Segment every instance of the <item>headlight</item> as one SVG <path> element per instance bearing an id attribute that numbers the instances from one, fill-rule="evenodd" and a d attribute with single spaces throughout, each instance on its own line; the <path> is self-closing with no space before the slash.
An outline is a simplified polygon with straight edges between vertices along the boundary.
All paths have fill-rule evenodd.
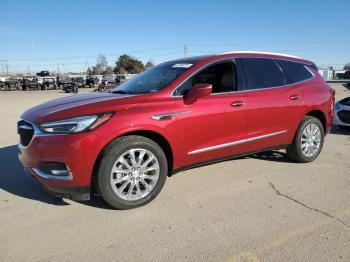
<path id="1" fill-rule="evenodd" d="M 76 133 L 81 132 L 87 131 L 95 128 L 99 126 L 108 120 L 112 115 L 112 113 L 102 113 L 104 114 L 99 114 L 79 117 L 51 122 L 47 122 L 40 125 L 41 131 L 45 133 L 66 134 Z"/>

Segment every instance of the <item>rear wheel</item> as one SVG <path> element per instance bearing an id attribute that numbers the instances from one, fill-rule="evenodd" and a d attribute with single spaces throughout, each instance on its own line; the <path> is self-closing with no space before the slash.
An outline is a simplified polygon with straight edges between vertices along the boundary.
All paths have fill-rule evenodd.
<path id="1" fill-rule="evenodd" d="M 102 197 L 108 204 L 117 209 L 130 209 L 144 205 L 153 200 L 160 192 L 166 180 L 168 169 L 166 156 L 160 146 L 152 140 L 141 136 L 125 136 L 117 139 L 110 143 L 103 152 L 97 173 L 97 187 Z"/>
<path id="2" fill-rule="evenodd" d="M 302 121 L 297 131 L 292 144 L 287 147 L 287 154 L 289 158 L 297 162 L 303 163 L 310 162 L 316 159 L 321 151 L 323 145 L 324 137 L 324 131 L 322 123 L 316 118 L 311 116 L 306 116 Z"/>

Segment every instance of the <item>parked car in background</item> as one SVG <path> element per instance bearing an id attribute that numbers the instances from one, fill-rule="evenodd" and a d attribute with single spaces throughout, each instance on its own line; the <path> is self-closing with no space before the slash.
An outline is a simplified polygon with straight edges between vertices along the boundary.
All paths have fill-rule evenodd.
<path id="1" fill-rule="evenodd" d="M 101 82 L 98 87 L 98 91 L 106 91 L 111 89 L 117 86 L 118 86 L 118 82 L 116 77 L 113 75 L 104 75 Z"/>
<path id="2" fill-rule="evenodd" d="M 68 76 L 57 76 L 56 79 L 57 86 L 62 89 L 63 89 L 64 85 L 65 86 L 71 85 L 72 81 L 71 80 Z"/>
<path id="3" fill-rule="evenodd" d="M 95 186 L 104 200 L 116 209 L 128 209 L 141 206 L 151 201 L 159 194 L 168 176 L 187 168 L 272 149 L 286 149 L 288 157 L 293 161 L 302 163 L 314 161 L 321 152 L 325 135 L 329 132 L 333 119 L 334 90 L 330 88 L 317 71 L 315 64 L 308 60 L 281 54 L 254 52 L 232 52 L 222 54 L 179 59 L 163 63 L 147 70 L 108 92 L 97 92 L 57 99 L 32 108 L 23 113 L 18 124 L 20 159 L 30 174 L 55 195 L 80 200 L 90 199 L 91 187 Z"/>
<path id="4" fill-rule="evenodd" d="M 336 125 L 341 128 L 346 127 L 350 127 L 350 97 L 345 98 L 335 103 L 334 110 L 334 125 Z"/>
<path id="5" fill-rule="evenodd" d="M 78 89 L 79 87 L 77 83 L 73 81 L 72 80 L 70 77 L 66 76 L 62 77 L 58 77 L 60 78 L 58 79 L 61 89 L 66 93 L 78 93 Z"/>
<path id="6" fill-rule="evenodd" d="M 85 87 L 85 83 L 86 83 L 84 78 L 82 77 L 73 77 L 71 78 L 72 82 L 74 82 L 79 88 L 83 88 Z"/>
<path id="7" fill-rule="evenodd" d="M 94 76 L 87 76 L 86 81 L 86 85 L 87 87 L 92 88 L 96 87 L 99 83 L 100 81 L 98 77 Z"/>
<path id="8" fill-rule="evenodd" d="M 55 77 L 44 77 L 38 81 L 41 85 L 41 90 L 57 89 L 57 86 Z"/>
<path id="9" fill-rule="evenodd" d="M 19 79 L 12 77 L 5 77 L 0 80 L 0 90 L 6 91 L 15 90 L 19 90 L 19 89 L 21 85 L 21 81 Z"/>
<path id="10" fill-rule="evenodd" d="M 116 83 L 120 85 L 121 84 L 125 83 L 127 80 L 126 76 L 122 75 L 118 75 L 117 77 L 116 75 Z"/>
<path id="11" fill-rule="evenodd" d="M 42 77 L 51 76 L 51 73 L 48 71 L 41 71 L 37 73 L 36 74 L 36 75 Z"/>
<path id="12" fill-rule="evenodd" d="M 22 82 L 22 90 L 26 91 L 33 90 L 39 90 L 41 89 L 41 85 L 38 81 L 38 80 L 37 76 L 24 76 Z"/>
<path id="13" fill-rule="evenodd" d="M 66 93 L 73 93 L 77 94 L 79 92 L 79 88 L 77 84 L 73 82 L 72 81 L 70 85 L 63 85 L 65 86 L 61 89 Z"/>
<path id="14" fill-rule="evenodd" d="M 337 73 L 336 76 L 338 79 L 350 79 L 350 70 L 347 71 L 343 72 L 345 73 Z"/>

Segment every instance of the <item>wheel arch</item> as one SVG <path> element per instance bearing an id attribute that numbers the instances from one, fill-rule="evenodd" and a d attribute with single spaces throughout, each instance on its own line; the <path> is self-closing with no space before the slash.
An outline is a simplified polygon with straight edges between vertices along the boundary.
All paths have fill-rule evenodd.
<path id="1" fill-rule="evenodd" d="M 320 110 L 313 110 L 306 113 L 306 116 L 311 116 L 317 118 L 322 124 L 324 131 L 325 133 L 327 129 L 327 122 L 325 114 Z"/>
<path id="2" fill-rule="evenodd" d="M 94 184 L 97 172 L 98 167 L 101 160 L 101 156 L 106 147 L 114 140 L 124 136 L 134 135 L 146 137 L 146 138 L 150 139 L 156 143 L 161 147 L 165 154 L 167 159 L 168 165 L 168 175 L 169 177 L 172 173 L 173 165 L 173 150 L 169 142 L 163 135 L 158 132 L 150 130 L 135 130 L 133 131 L 129 131 L 119 135 L 115 137 L 106 143 L 106 144 L 99 153 L 96 159 L 94 164 L 93 169 L 91 180 L 91 184 Z"/>

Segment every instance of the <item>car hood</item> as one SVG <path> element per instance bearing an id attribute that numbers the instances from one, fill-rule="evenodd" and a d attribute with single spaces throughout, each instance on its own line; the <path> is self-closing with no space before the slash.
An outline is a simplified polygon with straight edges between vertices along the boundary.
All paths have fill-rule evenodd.
<path id="1" fill-rule="evenodd" d="M 36 124 L 39 123 L 75 117 L 85 115 L 122 110 L 136 106 L 146 100 L 151 94 L 141 95 L 130 95 L 106 93 L 94 92 L 92 93 L 77 95 L 73 95 L 66 97 L 53 100 L 39 105 L 29 109 L 22 114 L 21 118 Z"/>

